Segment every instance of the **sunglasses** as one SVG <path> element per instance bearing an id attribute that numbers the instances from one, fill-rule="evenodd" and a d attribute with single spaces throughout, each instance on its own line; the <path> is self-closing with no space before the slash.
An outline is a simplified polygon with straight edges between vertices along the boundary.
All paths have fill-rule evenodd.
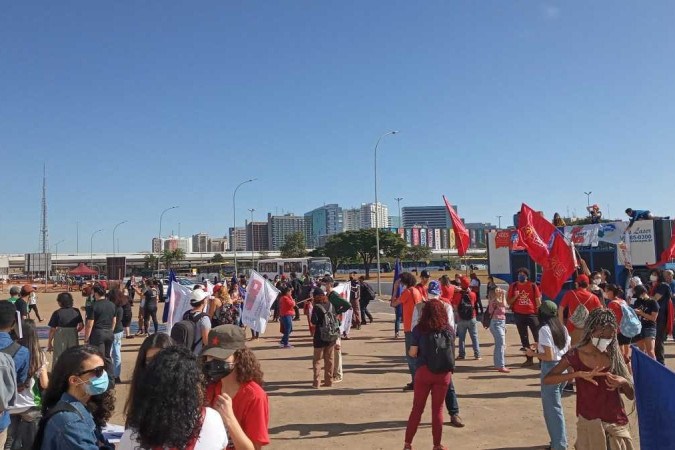
<path id="1" fill-rule="evenodd" d="M 97 378 L 102 376 L 105 372 L 105 368 L 104 366 L 101 366 L 78 373 L 77 376 L 87 375 L 85 374 L 93 373 Z"/>

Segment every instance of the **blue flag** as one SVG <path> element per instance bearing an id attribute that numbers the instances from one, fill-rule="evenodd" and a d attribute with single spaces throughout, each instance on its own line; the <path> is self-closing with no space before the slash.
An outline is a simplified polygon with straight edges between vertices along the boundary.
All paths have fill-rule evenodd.
<path id="1" fill-rule="evenodd" d="M 636 348 L 632 346 L 632 367 L 633 371 L 637 412 L 639 423 L 640 445 L 643 450 L 662 450 L 675 449 L 675 428 L 672 421 L 675 416 L 675 392 L 673 388 L 675 384 L 675 373 L 651 358 Z"/>
<path id="2" fill-rule="evenodd" d="M 175 273 L 172 269 L 169 273 L 169 278 L 168 280 L 169 284 L 165 301 L 164 309 L 162 319 L 163 324 L 168 322 L 169 316 L 170 305 L 172 292 L 172 283 L 177 281 Z"/>
<path id="3" fill-rule="evenodd" d="M 402 289 L 401 288 L 399 284 L 397 292 L 394 292 L 394 287 L 395 283 L 399 278 L 401 273 L 403 272 L 401 263 L 399 259 L 397 258 L 395 262 L 394 269 L 394 275 L 392 287 L 392 296 L 395 297 L 399 297 L 401 293 Z"/>

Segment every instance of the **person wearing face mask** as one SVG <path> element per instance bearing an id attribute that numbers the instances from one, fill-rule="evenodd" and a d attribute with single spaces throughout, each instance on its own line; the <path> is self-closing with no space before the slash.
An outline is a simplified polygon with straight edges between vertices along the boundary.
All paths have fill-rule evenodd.
<path id="1" fill-rule="evenodd" d="M 673 323 L 673 317 L 672 292 L 669 284 L 665 282 L 661 271 L 657 269 L 653 269 L 650 273 L 649 295 L 659 304 L 659 312 L 656 325 L 656 334 L 654 343 L 656 360 L 665 366 L 665 351 L 664 344 L 667 338 L 668 334 L 672 333 Z"/>
<path id="2" fill-rule="evenodd" d="M 569 349 L 571 340 L 566 328 L 562 324 L 557 315 L 557 306 L 554 302 L 546 300 L 538 309 L 538 315 L 541 326 L 538 333 L 538 344 L 534 344 L 526 353 L 528 357 L 537 357 L 541 362 L 541 381 L 554 368 Z M 565 383 L 550 385 L 542 383 L 541 388 L 541 398 L 545 422 L 550 438 L 550 448 L 554 450 L 563 450 L 567 448 L 567 442 L 564 412 L 561 399 Z"/>
<path id="3" fill-rule="evenodd" d="M 101 354 L 97 348 L 85 345 L 70 348 L 64 351 L 54 366 L 48 385 L 42 399 L 42 417 L 34 447 L 43 450 L 62 450 L 67 449 L 80 450 L 115 449 L 114 445 L 109 443 L 100 431 L 114 411 L 114 394 L 109 390 L 110 380 L 105 368 L 104 361 Z"/>
<path id="4" fill-rule="evenodd" d="M 645 286 L 638 286 L 633 290 L 637 298 L 633 306 L 634 309 L 641 321 L 642 329 L 641 333 L 632 340 L 644 352 L 653 359 L 656 359 L 655 347 L 655 343 L 657 332 L 657 320 L 660 313 L 659 303 L 650 297 Z"/>
<path id="5" fill-rule="evenodd" d="M 573 347 L 580 341 L 584 331 L 585 322 L 590 312 L 598 308 L 602 308 L 602 304 L 597 296 L 593 294 L 588 290 L 589 286 L 589 278 L 585 275 L 578 275 L 576 279 L 577 289 L 566 292 L 561 301 L 558 311 L 558 316 L 561 322 L 565 324 L 570 335 Z M 563 315 L 566 308 L 568 312 L 568 317 L 566 323 Z"/>
<path id="6" fill-rule="evenodd" d="M 633 276 L 628 279 L 626 294 L 626 298 L 627 302 L 632 305 L 636 298 L 635 293 L 634 295 L 634 290 L 636 286 L 642 285 L 641 279 L 637 276 Z"/>
<path id="7" fill-rule="evenodd" d="M 259 450 L 270 443 L 268 431 L 269 421 L 269 403 L 267 395 L 262 388 L 263 374 L 258 361 L 252 351 L 245 346 L 246 337 L 244 329 L 234 325 L 222 325 L 212 329 L 209 333 L 207 345 L 201 353 L 203 371 L 208 383 L 205 398 L 206 404 L 219 412 L 227 430 L 230 441 L 228 448 L 237 450 L 248 449 Z"/>
<path id="8" fill-rule="evenodd" d="M 634 388 L 631 374 L 619 349 L 616 336 L 618 327 L 614 314 L 608 309 L 600 308 L 589 313 L 581 342 L 566 353 L 555 367 L 544 377 L 543 384 L 551 386 L 577 379 L 576 413 L 577 417 L 577 440 L 575 446 L 576 450 L 620 449 L 633 449 L 628 420 L 620 394 L 632 400 L 634 396 Z"/>
<path id="9" fill-rule="evenodd" d="M 622 307 L 625 306 L 630 307 L 626 301 L 621 298 L 623 294 L 618 286 L 613 284 L 608 284 L 605 288 L 605 295 L 608 300 L 608 309 L 613 312 L 619 325 L 620 325 L 623 318 L 623 312 Z M 626 358 L 630 358 L 630 348 L 631 338 L 624 336 L 619 329 L 617 332 L 617 339 L 622 355 Z"/>
<path id="10" fill-rule="evenodd" d="M 539 289 L 535 283 L 529 281 L 529 270 L 526 268 L 519 268 L 517 274 L 517 282 L 511 284 L 508 292 L 507 301 L 513 312 L 515 321 L 522 345 L 521 351 L 525 352 L 530 347 L 530 343 L 528 333 L 528 327 L 534 340 L 536 338 L 539 326 L 537 314 L 537 309 L 541 303 L 541 295 Z M 528 357 L 523 366 L 531 366 L 533 362 L 532 358 Z"/>

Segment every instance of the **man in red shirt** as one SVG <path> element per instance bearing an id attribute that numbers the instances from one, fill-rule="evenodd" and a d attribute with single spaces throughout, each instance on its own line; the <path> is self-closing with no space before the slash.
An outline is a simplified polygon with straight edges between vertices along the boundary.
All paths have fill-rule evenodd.
<path id="1" fill-rule="evenodd" d="M 514 314 L 514 318 L 521 341 L 521 351 L 525 352 L 530 347 L 530 340 L 527 332 L 529 328 L 532 334 L 534 343 L 538 340 L 538 334 L 539 322 L 537 314 L 538 307 L 541 305 L 541 295 L 539 289 L 534 282 L 529 281 L 529 270 L 526 268 L 520 268 L 517 272 L 517 281 L 511 284 L 508 292 L 507 301 Z M 530 366 L 534 364 L 533 358 L 528 357 L 523 366 Z"/>
<path id="2" fill-rule="evenodd" d="M 581 340 L 584 332 L 584 327 L 577 328 L 570 319 L 580 305 L 584 305 L 589 313 L 594 310 L 603 307 L 598 297 L 588 290 L 590 284 L 589 277 L 583 274 L 576 277 L 577 289 L 568 291 L 563 297 L 558 309 L 558 316 L 561 322 L 565 324 L 569 332 L 571 339 L 571 345 L 574 346 Z M 565 307 L 569 315 L 566 322 L 564 316 Z"/>
<path id="3" fill-rule="evenodd" d="M 412 340 L 412 318 L 414 310 L 416 304 L 422 301 L 422 296 L 416 287 L 416 280 L 414 275 L 409 272 L 404 272 L 400 274 L 399 283 L 403 289 L 399 298 L 392 298 L 391 303 L 392 308 L 402 304 L 405 342 L 405 353 L 408 366 L 412 378 L 412 382 L 406 385 L 403 389 L 405 391 L 410 391 L 414 390 L 414 383 L 416 363 L 415 358 L 410 357 L 408 353 Z"/>
<path id="4" fill-rule="evenodd" d="M 420 293 L 423 299 L 428 299 L 428 287 L 430 280 L 430 276 L 427 270 L 423 270 L 420 274 L 420 282 L 415 287 Z"/>

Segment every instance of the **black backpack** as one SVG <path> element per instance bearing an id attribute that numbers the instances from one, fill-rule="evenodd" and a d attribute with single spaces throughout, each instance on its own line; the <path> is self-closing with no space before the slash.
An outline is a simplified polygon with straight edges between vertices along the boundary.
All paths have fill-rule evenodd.
<path id="1" fill-rule="evenodd" d="M 323 322 L 319 327 L 319 334 L 320 338 L 323 342 L 332 343 L 336 342 L 340 335 L 339 325 L 333 310 L 332 304 L 329 304 L 327 310 L 321 303 L 314 306 L 322 311 L 324 316 Z"/>
<path id="2" fill-rule="evenodd" d="M 190 310 L 183 315 L 183 320 L 173 325 L 171 329 L 171 336 L 178 346 L 180 345 L 193 351 L 202 340 L 202 336 L 197 331 L 197 325 L 200 320 L 208 314 L 202 312 L 195 314 Z"/>
<path id="3" fill-rule="evenodd" d="M 427 341 L 429 350 L 429 354 L 425 355 L 427 362 L 427 368 L 433 373 L 440 373 L 453 372 L 455 365 L 454 340 L 454 333 L 446 330 L 438 332 L 429 333 L 424 337 Z"/>
<path id="4" fill-rule="evenodd" d="M 468 291 L 463 291 L 460 302 L 458 306 L 458 314 L 461 320 L 472 320 L 473 316 L 474 307 L 471 302 L 470 295 Z"/>

